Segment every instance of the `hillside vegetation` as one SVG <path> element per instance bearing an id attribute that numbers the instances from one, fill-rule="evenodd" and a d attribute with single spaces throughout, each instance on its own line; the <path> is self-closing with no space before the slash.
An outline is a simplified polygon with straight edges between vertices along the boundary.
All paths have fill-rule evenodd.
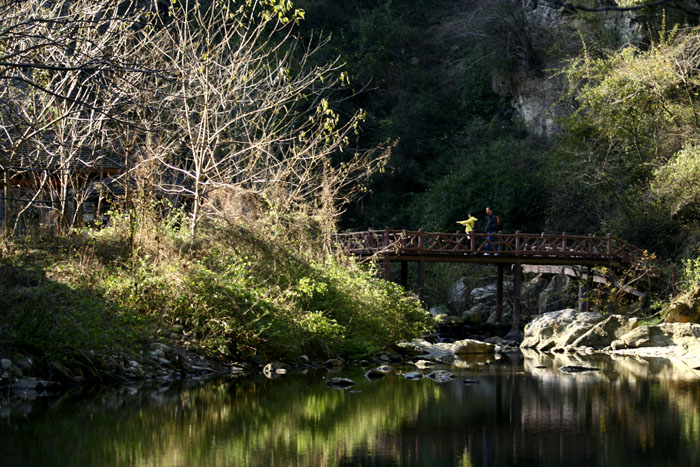
<path id="1" fill-rule="evenodd" d="M 364 114 L 359 108 L 340 116 L 333 107 L 346 78 L 336 60 L 311 59 L 323 49 L 324 40 L 297 41 L 295 33 L 305 14 L 286 1 L 224 2 L 120 3 L 70 0 L 65 2 L 9 2 L 0 7 L 8 27 L 0 35 L 6 70 L 0 90 L 2 113 L 3 224 L 2 273 L 0 277 L 0 349 L 3 354 L 24 353 L 43 359 L 78 358 L 94 362 L 113 352 L 139 352 L 151 341 L 164 341 L 220 359 L 247 358 L 362 357 L 401 339 L 419 336 L 431 329 L 432 319 L 416 298 L 336 252 L 331 239 L 343 205 L 362 188 L 361 182 L 385 165 L 387 147 L 357 148 L 355 138 Z"/>

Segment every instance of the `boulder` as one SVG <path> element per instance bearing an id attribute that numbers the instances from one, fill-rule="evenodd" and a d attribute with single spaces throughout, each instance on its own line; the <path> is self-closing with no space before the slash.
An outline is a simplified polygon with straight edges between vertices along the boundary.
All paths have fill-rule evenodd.
<path id="1" fill-rule="evenodd" d="M 635 318 L 629 319 L 619 315 L 613 315 L 596 324 L 572 343 L 572 347 L 589 347 L 595 349 L 602 349 L 610 346 L 616 340 L 638 326 L 639 320 Z"/>
<path id="2" fill-rule="evenodd" d="M 484 341 L 495 345 L 495 352 L 499 353 L 502 352 L 508 353 L 511 352 L 519 352 L 519 341 L 504 338 L 496 336 L 494 336 L 484 340 Z M 522 339 L 522 336 L 519 337 Z"/>
<path id="3" fill-rule="evenodd" d="M 477 304 L 464 312 L 462 315 L 462 318 L 465 323 L 474 325 L 483 323 L 487 321 L 491 313 L 492 313 L 493 307 L 485 304 Z"/>
<path id="4" fill-rule="evenodd" d="M 352 379 L 337 377 L 329 379 L 326 383 L 326 385 L 332 388 L 337 389 L 346 389 L 355 385 L 356 384 Z"/>
<path id="5" fill-rule="evenodd" d="M 24 378 L 19 380 L 12 384 L 12 388 L 15 390 L 32 390 L 36 389 L 39 383 L 38 379 L 34 377 Z"/>
<path id="6" fill-rule="evenodd" d="M 388 349 L 377 352 L 375 360 L 378 362 L 387 363 L 399 363 L 403 361 L 402 356 L 396 351 L 392 349 Z"/>
<path id="7" fill-rule="evenodd" d="M 473 354 L 493 354 L 495 351 L 495 345 L 490 343 L 469 339 L 466 339 L 454 342 L 454 354 L 461 357 L 461 356 Z"/>
<path id="8" fill-rule="evenodd" d="M 370 369 L 364 375 L 367 380 L 371 381 L 375 381 L 382 378 L 387 374 L 377 369 Z"/>
<path id="9" fill-rule="evenodd" d="M 28 371 L 32 369 L 34 362 L 32 358 L 33 357 L 25 356 L 20 356 L 15 359 L 14 364 L 16 366 L 22 369 L 23 370 Z"/>
<path id="10" fill-rule="evenodd" d="M 325 363 L 324 365 L 328 368 L 333 369 L 341 369 L 344 365 L 344 361 L 338 358 L 334 358 L 336 359 L 328 359 Z"/>
<path id="11" fill-rule="evenodd" d="M 435 365 L 435 363 L 427 360 L 421 359 L 413 363 L 415 366 L 420 369 L 425 369 Z"/>
<path id="12" fill-rule="evenodd" d="M 436 382 L 442 384 L 453 380 L 454 377 L 452 373 L 444 370 L 436 370 L 425 376 L 430 379 Z"/>
<path id="13" fill-rule="evenodd" d="M 525 327 L 523 340 L 520 348 L 534 348 L 541 351 L 561 349 L 570 345 L 577 339 L 584 334 L 593 326 L 603 320 L 603 315 L 593 312 L 579 312 L 573 309 L 566 309 L 557 311 L 545 313 L 535 318 Z"/>
<path id="14" fill-rule="evenodd" d="M 398 342 L 395 346 L 399 352 L 405 355 L 412 356 L 418 356 L 427 353 L 427 349 L 433 344 L 424 339 L 415 339 L 411 341 L 402 342 Z"/>
<path id="15" fill-rule="evenodd" d="M 423 375 L 419 372 L 409 372 L 404 374 L 404 378 L 410 380 L 419 380 L 423 378 Z"/>
<path id="16" fill-rule="evenodd" d="M 454 283 L 448 292 L 448 303 L 452 309 L 459 311 L 466 309 L 470 300 L 469 299 L 469 290 L 467 282 L 465 278 L 462 278 Z"/>
<path id="17" fill-rule="evenodd" d="M 473 289 L 470 293 L 470 297 L 473 302 L 482 302 L 480 303 L 495 305 L 496 301 L 496 297 L 497 289 L 493 284 L 488 286 Z"/>
<path id="18" fill-rule="evenodd" d="M 610 345 L 613 350 L 645 347 L 665 347 L 673 344 L 673 339 L 666 335 L 663 329 L 658 326 L 640 326 L 630 331 L 622 336 Z"/>
<path id="19" fill-rule="evenodd" d="M 280 362 L 270 362 L 263 368 L 262 372 L 267 378 L 271 378 L 277 375 L 286 374 L 288 370 L 286 365 Z"/>
<path id="20" fill-rule="evenodd" d="M 491 324 L 495 324 L 507 322 L 512 322 L 512 306 L 508 303 L 503 303 L 502 313 L 501 320 L 498 319 L 497 312 L 495 305 L 491 308 L 490 314 L 486 320 L 487 323 Z M 521 316 L 526 316 L 523 312 L 525 308 L 521 309 Z"/>
<path id="21" fill-rule="evenodd" d="M 666 323 L 700 323 L 700 288 L 697 288 L 681 296 L 672 303 L 667 311 L 665 319 Z"/>
<path id="22" fill-rule="evenodd" d="M 449 343 L 439 343 L 433 344 L 423 339 L 418 339 L 411 341 L 397 344 L 397 347 L 404 349 L 408 349 L 417 356 L 419 356 L 423 359 L 443 363 L 451 363 L 454 359 L 454 345 Z"/>
<path id="23" fill-rule="evenodd" d="M 496 345 L 471 339 L 466 339 L 450 343 L 440 343 L 432 344 L 422 339 L 418 339 L 413 341 L 398 344 L 398 348 L 407 348 L 414 352 L 419 350 L 422 351 L 417 357 L 420 359 L 429 361 L 449 364 L 453 363 L 458 356 L 463 356 L 481 354 L 494 354 L 496 350 Z"/>

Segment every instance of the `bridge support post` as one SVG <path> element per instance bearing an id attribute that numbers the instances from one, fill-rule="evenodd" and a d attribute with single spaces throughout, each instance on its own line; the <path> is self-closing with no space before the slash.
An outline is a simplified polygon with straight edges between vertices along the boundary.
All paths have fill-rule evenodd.
<path id="1" fill-rule="evenodd" d="M 593 287 L 593 272 L 592 268 L 588 267 L 587 269 L 588 273 L 586 285 L 585 304 L 585 311 L 590 311 L 590 300 Z"/>
<path id="2" fill-rule="evenodd" d="M 585 282 L 581 282 L 579 286 L 578 297 L 578 308 L 579 312 L 586 312 L 590 310 L 590 304 L 589 299 L 592 288 L 593 282 L 593 272 L 590 267 L 586 268 L 582 268 L 586 275 L 586 279 Z"/>
<path id="3" fill-rule="evenodd" d="M 504 264 L 497 264 L 497 286 L 496 319 L 497 322 L 501 322 L 503 319 L 503 293 L 504 271 Z"/>
<path id="4" fill-rule="evenodd" d="M 521 303 L 521 283 L 522 267 L 520 263 L 515 263 L 513 267 L 514 282 L 513 295 L 513 317 L 511 333 L 516 333 L 516 335 L 520 335 L 520 325 Z"/>
<path id="5" fill-rule="evenodd" d="M 386 281 L 390 281 L 391 277 L 391 269 L 390 262 L 388 256 L 385 255 L 383 259 L 383 279 Z"/>
<path id="6" fill-rule="evenodd" d="M 418 263 L 418 297 L 422 302 L 424 298 L 424 287 L 425 271 L 424 262 L 421 258 Z"/>
<path id="7" fill-rule="evenodd" d="M 406 261 L 401 261 L 401 273 L 400 284 L 405 288 L 407 287 L 408 283 L 408 262 Z"/>

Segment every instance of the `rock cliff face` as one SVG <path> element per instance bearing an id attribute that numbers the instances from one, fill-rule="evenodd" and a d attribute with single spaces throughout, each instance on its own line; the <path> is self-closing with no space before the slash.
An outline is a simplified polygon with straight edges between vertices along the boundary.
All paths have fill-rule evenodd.
<path id="1" fill-rule="evenodd" d="M 520 23 L 512 26 L 523 29 L 517 35 L 531 50 L 529 56 L 537 59 L 519 60 L 516 71 L 494 71 L 492 80 L 494 92 L 511 98 L 511 105 L 530 133 L 543 137 L 551 137 L 561 130 L 556 118 L 570 114 L 575 109 L 561 98 L 565 80 L 557 72 L 568 59 L 579 54 L 584 44 L 590 48 L 592 42 L 604 41 L 607 48 L 616 48 L 628 43 L 639 43 L 644 40 L 647 30 L 645 24 L 648 18 L 642 17 L 639 12 L 604 12 L 585 14 L 575 14 L 560 7 L 555 7 L 552 2 L 533 0 L 500 0 L 519 10 Z"/>

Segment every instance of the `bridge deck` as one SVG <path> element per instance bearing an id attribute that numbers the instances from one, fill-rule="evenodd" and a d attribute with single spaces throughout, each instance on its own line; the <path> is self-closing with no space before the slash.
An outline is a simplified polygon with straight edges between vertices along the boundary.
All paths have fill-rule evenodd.
<path id="1" fill-rule="evenodd" d="M 495 234 L 475 233 L 470 236 L 463 233 L 444 233 L 385 229 L 337 234 L 337 242 L 347 253 L 362 257 L 396 261 L 453 262 L 503 264 L 604 265 L 624 267 L 631 264 L 641 256 L 641 250 L 618 238 L 609 235 L 603 237 L 560 234 L 531 234 L 517 232 L 513 234 L 493 233 Z"/>

